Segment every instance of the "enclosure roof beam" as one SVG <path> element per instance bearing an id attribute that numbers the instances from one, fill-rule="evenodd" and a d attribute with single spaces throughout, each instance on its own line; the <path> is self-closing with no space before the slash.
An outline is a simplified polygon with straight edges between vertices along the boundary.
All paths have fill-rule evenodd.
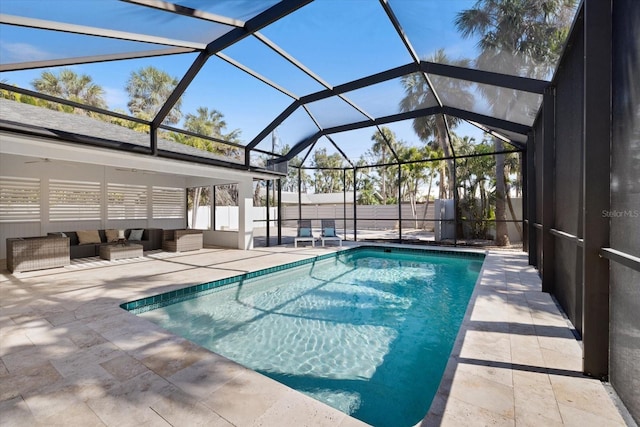
<path id="1" fill-rule="evenodd" d="M 245 27 L 245 22 L 244 21 L 223 16 L 188 7 L 183 6 L 173 3 L 157 0 L 120 0 L 124 2 L 159 10 L 192 18 L 195 18 L 207 21 L 234 27 Z"/>
<path id="2" fill-rule="evenodd" d="M 309 147 L 301 162 L 300 161 L 299 169 L 302 169 L 304 165 L 314 148 L 318 140 L 316 139 Z"/>
<path id="3" fill-rule="evenodd" d="M 310 0 L 283 0 L 273 6 L 247 21 L 243 28 L 235 28 L 208 44 L 205 51 L 202 51 L 194 61 L 184 76 L 158 112 L 152 123 L 152 133 L 161 124 L 174 106 L 200 71 L 210 56 L 215 54 L 235 43 L 247 37 L 272 23 L 277 20 L 297 10 L 312 1 Z"/>
<path id="4" fill-rule="evenodd" d="M 155 57 L 194 52 L 196 50 L 191 48 L 171 47 L 173 48 L 160 49 L 123 53 L 119 53 L 78 57 L 33 61 L 16 63 L 0 64 L 0 72 L 11 71 L 24 70 L 72 65 L 95 63 L 114 61 L 128 59 L 134 59 Z"/>
<path id="5" fill-rule="evenodd" d="M 442 107 L 430 107 L 413 111 L 396 114 L 372 120 L 367 120 L 329 128 L 319 131 L 315 134 L 299 142 L 286 154 L 280 159 L 273 161 L 276 163 L 283 161 L 288 161 L 292 159 L 303 150 L 307 147 L 312 144 L 323 135 L 329 135 L 335 133 L 375 126 L 398 121 L 434 114 L 442 112 Z"/>
<path id="6" fill-rule="evenodd" d="M 518 141 L 513 140 L 503 135 L 498 131 L 491 129 L 485 125 L 469 120 L 465 120 L 466 122 L 488 134 L 505 142 L 513 146 L 518 149 L 522 150 L 526 150 L 527 147 L 525 143 Z"/>
<path id="7" fill-rule="evenodd" d="M 284 155 L 282 159 L 278 159 L 281 161 L 274 161 L 274 163 L 279 163 L 283 161 L 289 161 L 295 157 L 307 147 L 316 142 L 323 134 L 320 130 L 313 135 L 299 142 L 292 147 L 289 152 Z"/>
<path id="8" fill-rule="evenodd" d="M 254 78 L 261 81 L 271 87 L 286 95 L 295 100 L 299 99 L 299 97 L 276 83 L 262 75 L 250 68 L 244 65 L 230 57 L 220 52 L 215 55 L 233 66 L 248 74 Z"/>
<path id="9" fill-rule="evenodd" d="M 537 93 L 544 87 L 548 86 L 548 82 L 484 71 L 468 69 L 455 66 L 433 63 L 421 60 L 420 64 L 410 63 L 337 86 L 332 89 L 322 90 L 299 98 L 299 102 L 291 105 L 246 146 L 250 149 L 258 144 L 289 115 L 300 105 L 306 104 L 383 82 L 417 72 L 424 72 L 485 84 L 493 84 L 503 87 Z M 358 122 L 353 129 L 362 128 L 361 124 L 366 122 Z M 344 130 L 350 130 L 348 124 Z M 383 122 L 385 123 L 392 122 L 393 120 Z M 373 122 L 367 122 L 369 126 Z M 374 121 L 379 122 L 381 118 Z"/>
<path id="10" fill-rule="evenodd" d="M 30 136 L 58 142 L 62 139 L 71 143 L 100 148 L 104 148 L 112 150 L 145 155 L 154 155 L 153 150 L 149 147 L 121 141 L 102 138 L 69 132 L 57 129 L 49 129 L 18 123 L 14 123 L 6 121 L 0 121 L 0 132 Z M 283 173 L 256 167 L 248 167 L 241 163 L 232 162 L 220 159 L 203 157 L 185 153 L 180 153 L 162 149 L 157 150 L 157 157 L 187 161 L 193 163 L 201 164 L 243 171 L 256 172 L 276 176 L 283 176 Z"/>
<path id="11" fill-rule="evenodd" d="M 336 86 L 331 89 L 322 90 L 302 97 L 300 99 L 301 103 L 309 103 L 324 99 L 333 96 L 359 89 L 379 83 L 403 76 L 411 73 L 420 71 L 419 66 L 413 63 L 411 63 L 394 68 L 359 79 L 340 85 Z"/>
<path id="12" fill-rule="evenodd" d="M 402 26 L 388 2 L 388 0 L 379 0 L 390 22 L 391 22 L 399 37 L 405 46 L 414 63 L 419 66 L 421 61 L 417 53 L 413 47 Z M 423 78 L 429 89 L 432 93 L 438 104 L 441 108 L 443 105 L 442 101 L 433 84 L 428 74 L 422 70 L 420 70 Z"/>
<path id="13" fill-rule="evenodd" d="M 472 121 L 483 124 L 487 126 L 495 127 L 516 133 L 527 135 L 531 128 L 530 126 L 525 125 L 497 118 L 452 107 L 444 106 L 441 111 L 445 114 L 460 118 L 465 120 Z"/>
<path id="14" fill-rule="evenodd" d="M 350 165 L 352 168 L 356 166 L 353 163 L 350 159 L 339 146 L 329 135 L 325 135 L 325 136 L 332 144 L 336 149 Z"/>
<path id="15" fill-rule="evenodd" d="M 445 64 L 431 62 L 422 60 L 420 63 L 420 67 L 423 72 L 430 74 L 434 74 L 450 78 L 459 79 L 473 82 L 529 92 L 533 93 L 542 94 L 546 88 L 550 83 L 546 81 L 480 70 Z"/>
<path id="16" fill-rule="evenodd" d="M 437 114 L 442 112 L 442 107 L 434 106 L 435 107 L 430 107 L 396 114 L 382 117 L 371 120 L 356 122 L 324 129 L 323 134 L 329 134 L 353 130 L 396 122 L 399 121 Z"/>
<path id="17" fill-rule="evenodd" d="M 398 164 L 403 165 L 420 164 L 434 162 L 445 160 L 451 160 L 471 158 L 480 157 L 484 157 L 490 155 L 500 154 L 521 153 L 522 150 L 515 149 L 517 150 L 505 150 L 495 151 L 487 153 L 475 153 L 465 154 L 453 156 L 445 156 L 434 158 L 428 158 L 416 160 L 403 161 L 399 163 L 383 163 L 364 165 L 357 165 L 354 169 L 366 169 L 374 167 L 383 167 L 398 166 Z M 304 168 L 307 169 L 313 169 L 311 168 Z"/>
<path id="18" fill-rule="evenodd" d="M 80 103 L 70 100 L 56 97 L 48 94 L 40 93 L 30 90 L 0 82 L 0 89 L 6 90 L 10 92 L 18 93 L 64 105 L 66 105 L 83 110 L 118 118 L 129 121 L 150 126 L 150 122 L 136 117 L 130 116 L 90 105 Z"/>
<path id="19" fill-rule="evenodd" d="M 393 68 L 368 76 L 345 83 L 334 87 L 334 93 L 343 93 L 366 87 L 404 76 L 413 73 L 421 71 L 418 65 L 413 62 Z"/>
<path id="20" fill-rule="evenodd" d="M 420 61 L 420 58 L 410 42 L 400 23 L 392 9 L 388 3 L 388 0 L 379 0 L 379 1 L 385 12 L 387 16 L 412 59 L 417 65 Z"/>
<path id="21" fill-rule="evenodd" d="M 386 146 L 388 147 L 396 161 L 396 162 L 400 162 L 399 158 L 396 152 L 392 146 L 391 143 L 381 129 L 379 125 L 376 125 L 376 128 L 379 133 L 385 142 Z"/>
<path id="22" fill-rule="evenodd" d="M 329 83 L 325 81 L 311 70 L 275 43 L 259 32 L 256 32 L 252 35 L 260 41 L 295 67 L 324 87 L 328 90 L 332 90 L 332 86 Z"/>
<path id="23" fill-rule="evenodd" d="M 0 14 L 0 23 L 10 25 L 77 34 L 94 36 L 136 42 L 140 42 L 191 49 L 202 50 L 206 48 L 206 44 L 195 42 L 148 35 L 144 34 L 127 32 L 80 25 L 45 20 L 4 14 Z"/>
<path id="24" fill-rule="evenodd" d="M 387 116 L 375 119 L 371 121 L 368 120 L 324 129 L 296 144 L 280 161 L 286 161 L 290 160 L 307 147 L 313 143 L 322 136 L 342 132 L 386 124 L 409 119 L 437 114 L 444 114 L 502 129 L 509 131 L 526 135 L 529 131 L 531 127 L 516 123 L 455 108 L 449 107 L 440 107 L 436 106 Z M 520 146 L 516 143 L 512 144 L 518 148 L 524 149 L 524 146 Z"/>
<path id="25" fill-rule="evenodd" d="M 288 117 L 300 106 L 300 101 L 294 101 L 267 126 L 249 143 L 246 146 L 247 149 L 251 149 L 255 147 L 284 121 Z"/>

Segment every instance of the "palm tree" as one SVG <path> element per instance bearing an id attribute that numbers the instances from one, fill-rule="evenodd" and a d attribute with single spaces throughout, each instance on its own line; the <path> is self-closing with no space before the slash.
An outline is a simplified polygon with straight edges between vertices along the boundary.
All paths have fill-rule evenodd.
<path id="1" fill-rule="evenodd" d="M 188 131 L 205 136 L 218 138 L 235 142 L 240 132 L 239 130 L 235 130 L 228 134 L 222 133 L 226 127 L 226 123 L 223 119 L 224 115 L 218 111 L 214 109 L 210 111 L 207 107 L 198 107 L 195 115 L 190 113 L 185 116 L 184 127 Z M 230 157 L 239 155 L 238 151 L 236 147 L 210 141 L 206 139 L 193 137 L 193 136 L 173 132 L 169 135 L 176 141 L 206 151 L 217 153 Z M 197 213 L 200 203 L 210 203 L 209 187 L 195 187 L 191 198 L 193 207 L 192 212 L 192 224 L 196 224 Z"/>
<path id="2" fill-rule="evenodd" d="M 512 218 L 515 219 L 516 217 L 511 197 L 511 188 L 515 186 L 516 196 L 521 196 L 521 185 L 522 181 L 521 172 L 521 166 L 519 153 L 511 153 L 505 155 L 504 168 L 505 166 L 506 201 Z M 518 232 L 521 240 L 523 236 L 523 232 L 521 224 L 519 222 L 515 222 L 514 224 Z M 511 179 L 512 174 L 516 176 L 514 180 Z"/>
<path id="3" fill-rule="evenodd" d="M 563 41 L 566 37 L 576 0 L 478 0 L 473 8 L 460 12 L 454 22 L 464 38 L 478 34 L 480 53 L 474 64 L 480 69 L 497 71 L 501 73 L 541 78 L 548 76 L 561 51 Z M 527 104 L 519 101 L 517 92 L 511 89 L 485 86 L 479 88 L 490 105 L 495 116 L 509 120 L 518 109 L 527 111 Z M 504 155 L 496 154 L 496 245 L 509 245 L 507 231 L 505 201 L 506 197 L 505 186 Z M 503 150 L 502 141 L 495 138 L 495 152 Z"/>
<path id="4" fill-rule="evenodd" d="M 474 62 L 478 68 L 503 73 L 539 78 L 546 78 L 558 59 L 574 13 L 577 0 L 479 0 L 473 8 L 460 12 L 456 18 L 455 24 L 463 37 L 479 36 L 478 46 L 481 52 Z"/>
<path id="5" fill-rule="evenodd" d="M 171 94 L 178 83 L 178 79 L 170 76 L 169 74 L 152 66 L 148 66 L 132 73 L 126 85 L 126 89 L 129 95 L 129 101 L 127 105 L 130 111 L 135 116 L 147 120 L 152 120 L 161 107 Z M 178 123 L 182 116 L 181 109 L 181 97 L 176 103 L 163 122 L 169 124 L 174 124 Z"/>
<path id="6" fill-rule="evenodd" d="M 226 123 L 222 113 L 214 109 L 210 111 L 207 107 L 198 107 L 195 114 L 188 113 L 185 117 L 184 124 L 184 128 L 189 131 L 204 136 L 213 137 L 227 141 L 237 143 L 239 140 L 240 130 L 236 129 L 225 135 Z M 220 154 L 229 157 L 236 157 L 241 154 L 236 147 L 220 143 L 212 142 L 208 140 L 191 137 L 186 137 L 184 141 L 179 141 L 196 147 L 204 150 Z"/>
<path id="7" fill-rule="evenodd" d="M 436 150 L 440 149 L 448 160 L 441 164 L 440 177 L 440 198 L 452 198 L 452 192 L 449 186 L 453 179 L 453 171 L 454 165 L 447 128 L 455 128 L 461 120 L 453 117 L 445 117 L 443 113 L 414 119 L 413 124 L 414 130 L 421 140 L 428 142 L 433 136 L 430 147 Z M 414 73 L 402 77 L 402 83 L 405 89 L 405 95 L 400 104 L 400 111 L 406 112 L 433 106 L 435 99 L 424 76 L 420 73 Z M 437 91 L 446 97 L 447 101 L 459 108 L 467 108 L 473 105 L 473 96 L 468 92 L 469 82 L 438 76 L 432 76 L 431 81 Z M 470 62 L 466 60 L 450 60 L 443 49 L 439 49 L 432 57 L 427 59 L 432 62 L 454 65 L 462 67 L 468 67 Z"/>
<path id="8" fill-rule="evenodd" d="M 184 127 L 192 132 L 204 135 L 222 138 L 223 135 L 221 131 L 222 129 L 226 128 L 226 123 L 223 119 L 224 115 L 218 111 L 214 109 L 210 111 L 207 107 L 198 107 L 195 115 L 190 113 L 185 115 Z"/>
<path id="9" fill-rule="evenodd" d="M 395 149 L 395 145 L 397 144 L 395 135 L 388 127 L 381 127 L 380 130 L 376 130 L 370 139 L 375 142 L 370 149 L 376 161 L 383 165 L 385 165 L 392 157 L 391 148 Z M 381 180 L 381 194 L 383 199 L 382 203 L 386 205 L 387 197 L 387 170 L 386 166 L 381 166 L 383 172 L 379 173 Z"/>
<path id="10" fill-rule="evenodd" d="M 457 155 L 478 154 L 487 154 L 482 156 L 472 157 L 467 157 L 457 160 L 457 187 L 461 190 L 458 202 L 458 209 L 461 219 L 465 220 L 462 224 L 463 238 L 478 238 L 485 239 L 488 233 L 490 224 L 486 221 L 492 219 L 494 214 L 492 207 L 493 196 L 491 190 L 495 185 L 492 178 L 491 170 L 495 170 L 495 158 L 491 155 L 493 151 L 493 142 L 485 138 L 480 144 L 476 144 L 473 138 L 456 138 L 456 151 Z"/>
<path id="11" fill-rule="evenodd" d="M 94 83 L 91 77 L 85 74 L 80 75 L 69 69 L 64 68 L 60 70 L 58 74 L 50 71 L 43 71 L 40 77 L 33 80 L 31 84 L 35 91 L 60 98 L 95 107 L 103 108 L 107 107 L 104 98 L 105 91 L 102 87 Z M 89 115 L 85 110 L 76 109 L 72 107 L 67 107 L 71 112 Z M 50 108 L 57 109 L 61 109 L 50 104 Z"/>

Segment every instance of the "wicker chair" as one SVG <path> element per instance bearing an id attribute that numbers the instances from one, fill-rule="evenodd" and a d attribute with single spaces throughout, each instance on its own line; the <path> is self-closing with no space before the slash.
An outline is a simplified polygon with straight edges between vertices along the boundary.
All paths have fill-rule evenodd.
<path id="1" fill-rule="evenodd" d="M 8 270 L 13 273 L 15 271 L 20 272 L 60 267 L 66 266 L 70 264 L 70 260 L 69 237 L 46 237 L 10 238 L 6 239 L 7 258 L 6 261 Z"/>
<path id="2" fill-rule="evenodd" d="M 164 230 L 163 235 L 163 241 L 162 246 L 163 250 L 173 252 L 183 252 L 203 249 L 203 234 L 202 230 L 184 229 L 180 229 L 178 230 Z"/>

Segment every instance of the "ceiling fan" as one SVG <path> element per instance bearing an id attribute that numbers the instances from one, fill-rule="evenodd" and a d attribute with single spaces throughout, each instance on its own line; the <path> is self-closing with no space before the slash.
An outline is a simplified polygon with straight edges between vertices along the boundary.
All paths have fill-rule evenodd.
<path id="1" fill-rule="evenodd" d="M 119 171 L 137 173 L 139 172 L 145 174 L 149 174 L 151 175 L 156 173 L 153 171 L 140 169 L 132 168 L 128 168 L 116 167 L 115 170 Z"/>
<path id="2" fill-rule="evenodd" d="M 52 160 L 48 158 L 41 158 L 39 159 L 28 161 L 23 162 L 26 164 L 37 163 L 48 163 L 52 162 Z"/>

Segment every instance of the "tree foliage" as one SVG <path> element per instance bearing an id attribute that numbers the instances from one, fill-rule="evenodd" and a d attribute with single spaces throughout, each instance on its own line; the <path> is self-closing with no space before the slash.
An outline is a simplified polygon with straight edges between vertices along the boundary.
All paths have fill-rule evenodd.
<path id="1" fill-rule="evenodd" d="M 481 69 L 544 79 L 552 69 L 560 54 L 569 29 L 577 0 L 480 0 L 472 8 L 460 12 L 455 19 L 455 24 L 463 37 L 479 36 L 478 46 L 481 52 L 475 60 L 476 66 Z"/>
<path id="2" fill-rule="evenodd" d="M 201 135 L 235 143 L 239 143 L 240 130 L 237 129 L 225 134 L 226 128 L 226 123 L 222 113 L 214 109 L 210 110 L 206 107 L 198 107 L 195 114 L 189 113 L 184 116 L 184 126 L 185 130 Z M 197 148 L 201 150 L 219 154 L 237 160 L 241 160 L 244 153 L 239 147 L 227 144 L 176 132 L 170 132 L 169 137 L 177 142 Z"/>
<path id="3" fill-rule="evenodd" d="M 569 25 L 576 0 L 479 0 L 472 8 L 461 12 L 456 16 L 455 25 L 464 37 L 479 36 L 480 55 L 474 60 L 477 68 L 509 74 L 540 78 L 547 77 L 559 56 Z M 480 90 L 496 117 L 508 120 L 516 114 L 527 114 L 531 108 L 521 94 L 512 89 L 489 86 L 482 86 Z M 496 204 L 496 244 L 503 246 L 509 244 L 506 219 L 506 203 L 509 196 L 506 188 L 505 159 L 503 154 L 496 154 L 496 184 L 495 190 Z M 503 151 L 503 141 L 494 137 L 494 148 L 496 153 Z"/>
<path id="4" fill-rule="evenodd" d="M 310 176 L 305 169 L 301 169 L 302 164 L 302 160 L 298 155 L 290 160 L 286 178 L 282 180 L 282 191 L 307 193 L 312 181 Z M 291 149 L 286 143 L 280 150 L 280 154 L 286 154 Z M 297 187 L 300 179 L 300 188 Z"/>
<path id="5" fill-rule="evenodd" d="M 63 68 L 57 73 L 49 71 L 43 71 L 39 78 L 34 79 L 31 83 L 32 87 L 37 91 L 41 93 L 72 101 L 78 103 L 100 108 L 106 108 L 107 105 L 104 99 L 105 92 L 102 87 L 94 83 L 91 77 L 85 74 L 80 75 L 69 69 Z M 71 112 L 84 115 L 96 115 L 85 110 L 79 109 L 71 106 L 53 103 L 42 100 L 37 103 L 55 110 L 62 111 Z"/>
<path id="6" fill-rule="evenodd" d="M 462 156 L 476 154 L 481 155 L 474 157 L 464 157 L 456 160 L 456 164 L 459 218 L 462 224 L 462 237 L 474 239 L 489 239 L 490 226 L 495 217 L 495 159 L 493 142 L 490 138 L 486 138 L 478 144 L 474 139 L 466 137 L 464 138 L 456 138 L 456 153 Z"/>
<path id="7" fill-rule="evenodd" d="M 387 127 L 383 127 L 375 131 L 371 138 L 374 142 L 369 152 L 374 164 L 386 165 L 388 163 L 397 163 L 396 153 L 399 143 L 396 139 L 396 135 Z M 382 199 L 382 204 L 387 204 L 388 200 L 392 199 L 395 194 L 388 184 L 394 180 L 393 176 L 390 176 L 391 168 L 385 166 L 375 168 L 380 180 L 381 186 L 379 194 Z"/>
<path id="8" fill-rule="evenodd" d="M 441 164 L 440 175 L 440 198 L 453 198 L 450 186 L 453 181 L 453 169 L 454 165 L 447 127 L 450 129 L 455 128 L 461 120 L 453 117 L 445 117 L 442 113 L 433 115 L 424 115 L 413 120 L 413 129 L 421 140 L 430 144 L 434 150 L 442 150 L 444 157 L 449 158 Z M 406 112 L 436 106 L 437 102 L 425 77 L 422 73 L 414 73 L 404 76 L 401 81 L 405 91 L 405 95 L 400 104 L 400 110 Z M 433 76 L 431 82 L 441 96 L 445 96 L 448 103 L 460 108 L 468 108 L 473 105 L 473 98 L 469 91 L 470 83 L 466 81 L 439 76 Z M 449 58 L 443 49 L 439 49 L 433 56 L 426 59 L 432 62 L 454 65 L 462 67 L 469 67 L 470 61 L 466 59 L 456 60 Z"/>
<path id="9" fill-rule="evenodd" d="M 129 100 L 127 105 L 131 113 L 136 117 L 151 121 L 155 116 L 174 90 L 178 83 L 178 79 L 169 75 L 169 74 L 152 66 L 148 66 L 132 72 L 125 88 L 129 96 Z M 182 100 L 181 97 L 176 103 L 163 122 L 167 124 L 175 124 L 179 122 L 182 116 L 181 108 Z"/>
<path id="10" fill-rule="evenodd" d="M 342 169 L 347 166 L 345 161 L 341 154 L 338 153 L 328 154 L 326 148 L 321 148 L 314 151 L 312 161 L 312 165 L 317 168 L 314 178 L 314 187 L 315 193 L 334 193 L 343 191 L 343 173 Z"/>

